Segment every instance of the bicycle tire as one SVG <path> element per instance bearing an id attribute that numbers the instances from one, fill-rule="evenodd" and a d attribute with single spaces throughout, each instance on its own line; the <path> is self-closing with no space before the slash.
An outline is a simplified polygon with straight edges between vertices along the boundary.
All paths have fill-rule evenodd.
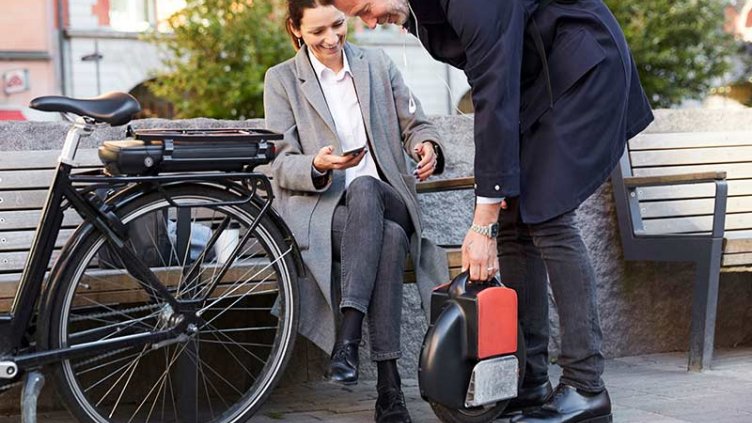
<path id="1" fill-rule="evenodd" d="M 222 279 L 215 295 L 200 304 L 204 323 L 189 341 L 167 345 L 148 345 L 137 349 L 125 348 L 79 359 L 62 361 L 51 365 L 54 383 L 68 410 L 80 421 L 102 423 L 134 421 L 188 421 L 226 423 L 244 421 L 255 413 L 277 384 L 292 354 L 298 323 L 298 288 L 293 249 L 271 217 L 267 214 L 262 217 L 249 240 L 242 244 L 227 273 L 242 272 L 237 281 Z M 41 344 L 46 348 L 62 348 L 75 345 L 78 338 L 113 339 L 162 327 L 170 322 L 169 309 L 139 284 L 127 284 L 129 275 L 125 269 L 109 270 L 120 274 L 104 279 L 98 276 L 103 271 L 95 266 L 99 250 L 106 244 L 102 234 L 89 227 L 68 254 L 66 263 L 51 284 L 49 300 L 41 316 Z M 191 266 L 187 252 L 182 261 L 171 253 L 155 271 L 180 301 L 206 293 L 221 264 L 209 261 L 200 263 L 201 275 L 185 282 L 185 269 Z M 167 195 L 178 204 L 208 204 L 238 200 L 238 195 L 220 187 L 200 184 L 180 184 L 163 188 Z M 207 215 L 213 220 L 217 214 L 238 221 L 240 239 L 259 215 L 259 206 L 252 201 L 241 205 L 231 205 L 191 209 L 191 223 L 211 228 Z M 151 192 L 136 198 L 115 211 L 126 225 L 151 212 L 174 209 L 159 192 Z M 104 296 L 91 292 L 95 283 L 112 291 Z M 185 385 L 194 385 L 184 396 Z M 169 277 L 179 274 L 176 284 Z M 257 326 L 245 327 L 246 321 Z"/>

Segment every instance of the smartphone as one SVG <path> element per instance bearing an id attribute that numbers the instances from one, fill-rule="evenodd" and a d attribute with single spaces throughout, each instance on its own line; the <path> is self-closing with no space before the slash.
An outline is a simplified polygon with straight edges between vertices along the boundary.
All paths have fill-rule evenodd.
<path id="1" fill-rule="evenodd" d="M 344 151 L 343 150 L 342 156 L 356 156 L 360 154 L 366 147 L 365 145 L 350 150 Z"/>

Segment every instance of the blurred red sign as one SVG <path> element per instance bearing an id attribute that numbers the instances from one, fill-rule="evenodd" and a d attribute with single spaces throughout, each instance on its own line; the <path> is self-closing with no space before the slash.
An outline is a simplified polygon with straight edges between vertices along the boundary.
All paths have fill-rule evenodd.
<path id="1" fill-rule="evenodd" d="M 27 120 L 21 111 L 13 110 L 0 110 L 0 121 L 7 120 L 18 120 L 20 121 Z"/>
<path id="2" fill-rule="evenodd" d="M 28 69 L 17 69 L 15 70 L 6 71 L 3 75 L 3 90 L 5 94 L 11 94 L 23 92 L 29 90 L 29 84 Z"/>

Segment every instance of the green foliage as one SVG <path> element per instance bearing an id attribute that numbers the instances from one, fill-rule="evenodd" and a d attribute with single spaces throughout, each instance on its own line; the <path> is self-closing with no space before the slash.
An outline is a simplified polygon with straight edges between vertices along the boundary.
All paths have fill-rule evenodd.
<path id="1" fill-rule="evenodd" d="M 714 81 L 728 72 L 730 68 L 730 57 L 738 50 L 732 36 L 724 32 L 724 6 L 729 2 L 722 0 L 605 0 L 624 30 L 639 70 L 641 81 L 653 107 L 667 107 L 678 104 L 685 99 L 697 99 L 706 94 Z"/>
<path id="2" fill-rule="evenodd" d="M 179 118 L 202 117 L 237 119 L 243 119 L 263 116 L 263 83 L 265 71 L 271 66 L 291 57 L 294 52 L 282 23 L 284 8 L 278 0 L 188 0 L 186 7 L 169 18 L 168 24 L 173 34 L 156 34 L 148 37 L 164 50 L 164 62 L 169 70 L 157 76 L 149 88 L 157 95 L 165 98 L 174 103 Z"/>

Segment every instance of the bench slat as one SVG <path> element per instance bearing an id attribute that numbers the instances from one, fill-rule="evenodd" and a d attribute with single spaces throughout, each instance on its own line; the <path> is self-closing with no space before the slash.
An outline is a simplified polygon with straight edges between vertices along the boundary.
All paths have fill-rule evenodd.
<path id="1" fill-rule="evenodd" d="M 31 246 L 35 234 L 35 230 L 28 230 L 26 231 L 13 231 L 0 233 L 0 251 L 19 250 L 29 250 Z M 62 247 L 67 240 L 74 231 L 73 229 L 64 229 L 66 230 L 61 230 L 55 244 L 56 247 Z"/>
<path id="2" fill-rule="evenodd" d="M 61 153 L 61 150 L 39 150 L 37 151 L 3 151 L 0 155 L 0 170 L 15 169 L 25 169 L 54 168 Z M 101 162 L 99 159 L 97 149 L 86 148 L 78 150 L 75 160 L 76 163 L 82 166 L 101 166 Z"/>
<path id="3" fill-rule="evenodd" d="M 10 170 L 0 171 L 0 190 L 40 189 L 46 191 L 50 186 L 55 173 L 55 169 L 39 169 L 37 170 Z M 72 174 L 75 175 L 101 168 L 100 165 L 95 167 L 81 168 L 72 170 Z"/>
<path id="4" fill-rule="evenodd" d="M 633 168 L 633 176 L 656 176 L 689 173 L 700 173 L 714 171 L 726 171 L 728 180 L 741 179 L 748 179 L 752 178 L 752 164 L 748 163 L 726 163 L 722 164 L 710 164 L 704 165 L 682 166 L 648 167 L 637 167 Z"/>
<path id="5" fill-rule="evenodd" d="M 37 209 L 41 209 L 43 206 L 47 197 L 47 190 L 34 190 L 30 191 L 0 191 L 0 210 Z"/>
<path id="6" fill-rule="evenodd" d="M 722 266 L 745 266 L 752 265 L 752 252 L 746 252 L 748 253 L 726 254 L 724 253 L 722 257 Z"/>
<path id="7" fill-rule="evenodd" d="M 10 171 L 0 171 L 0 190 L 38 189 L 48 189 L 51 184 L 55 170 L 32 170 Z"/>
<path id="8" fill-rule="evenodd" d="M 712 197 L 711 199 L 674 200 L 668 201 L 644 202 L 640 204 L 642 218 L 653 218 L 683 216 L 701 215 L 706 214 L 712 215 L 715 201 Z M 739 213 L 752 212 L 752 196 L 745 196 L 743 197 L 729 197 L 727 200 L 727 213 Z"/>
<path id="9" fill-rule="evenodd" d="M 737 239 L 731 238 L 726 238 L 724 245 L 724 254 L 747 253 L 752 253 L 752 232 L 742 232 L 746 238 L 741 238 Z"/>
<path id="10" fill-rule="evenodd" d="M 720 147 L 674 150 L 665 150 L 633 151 L 629 153 L 633 167 L 652 166 L 683 165 L 727 163 L 752 162 L 752 146 L 747 147 Z"/>
<path id="11" fill-rule="evenodd" d="M 742 131 L 735 131 L 733 132 L 713 132 L 691 133 L 644 133 L 637 136 L 630 140 L 629 145 L 630 150 L 665 149 L 690 148 L 718 146 L 747 146 L 752 145 L 752 132 Z"/>
<path id="12" fill-rule="evenodd" d="M 23 251 L 21 252 L 4 252 L 0 253 L 0 272 L 21 272 L 25 267 L 26 260 L 28 256 L 28 251 Z M 56 248 L 53 252 L 51 260 L 47 268 L 56 261 L 60 254 L 60 250 Z"/>
<path id="13" fill-rule="evenodd" d="M 674 233 L 679 234 L 683 233 L 704 232 L 710 232 L 712 224 L 712 216 L 698 216 L 694 217 L 680 217 L 661 219 L 647 219 L 643 221 L 646 234 L 670 234 Z M 731 214 L 726 216 L 726 230 L 752 230 L 752 213 L 742 213 L 738 214 Z"/>
<path id="14" fill-rule="evenodd" d="M 41 210 L 25 210 L 23 211 L 0 211 L 0 231 L 26 229 L 36 229 L 41 217 Z M 75 211 L 71 210 L 64 211 L 63 228 L 69 228 L 79 225 L 83 220 Z"/>
<path id="15" fill-rule="evenodd" d="M 640 200 L 662 200 L 681 199 L 704 198 L 713 198 L 715 195 L 715 183 L 702 183 L 693 185 L 683 186 L 647 187 L 637 188 L 636 192 Z M 727 180 L 729 197 L 736 196 L 745 196 L 752 195 L 752 180 Z"/>

